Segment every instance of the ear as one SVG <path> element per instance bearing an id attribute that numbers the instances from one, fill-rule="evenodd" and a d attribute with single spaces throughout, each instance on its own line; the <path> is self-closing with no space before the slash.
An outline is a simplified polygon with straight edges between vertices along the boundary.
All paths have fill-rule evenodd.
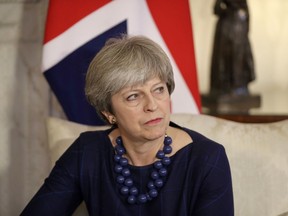
<path id="1" fill-rule="evenodd" d="M 105 116 L 108 122 L 112 125 L 116 123 L 116 117 L 112 114 L 111 113 L 106 111 L 102 111 L 101 113 Z"/>

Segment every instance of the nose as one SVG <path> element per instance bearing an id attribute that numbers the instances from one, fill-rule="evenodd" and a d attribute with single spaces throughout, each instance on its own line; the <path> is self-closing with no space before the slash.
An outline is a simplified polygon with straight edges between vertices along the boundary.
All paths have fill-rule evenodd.
<path id="1" fill-rule="evenodd" d="M 158 107 L 158 105 L 156 99 L 151 95 L 147 95 L 145 99 L 146 99 L 145 102 L 144 111 L 147 112 L 151 112 L 155 111 Z"/>

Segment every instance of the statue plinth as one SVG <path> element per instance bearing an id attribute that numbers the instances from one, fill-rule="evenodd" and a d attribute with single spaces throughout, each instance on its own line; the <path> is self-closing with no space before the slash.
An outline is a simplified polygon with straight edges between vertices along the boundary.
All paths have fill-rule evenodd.
<path id="1" fill-rule="evenodd" d="M 211 95 L 207 94 L 209 95 L 203 95 L 201 96 L 202 100 L 202 105 L 203 107 L 208 109 L 208 113 L 211 114 L 248 114 L 250 109 L 253 108 L 259 108 L 261 104 L 261 96 L 259 95 L 249 95 L 251 94 L 245 95 L 226 94 L 220 95 Z"/>

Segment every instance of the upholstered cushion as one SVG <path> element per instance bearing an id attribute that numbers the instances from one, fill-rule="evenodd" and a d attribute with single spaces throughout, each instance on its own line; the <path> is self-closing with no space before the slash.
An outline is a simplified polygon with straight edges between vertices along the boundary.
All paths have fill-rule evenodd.
<path id="1" fill-rule="evenodd" d="M 282 213 L 281 215 L 278 216 L 288 216 L 288 212 L 284 212 L 286 213 Z"/>
<path id="2" fill-rule="evenodd" d="M 235 211 L 235 216 L 253 216 L 257 215 L 266 216 L 275 216 L 288 211 L 288 120 L 273 123 L 251 124 L 238 123 L 206 115 L 177 114 L 173 114 L 171 120 L 185 127 L 195 130 L 212 139 L 224 145 L 229 159 L 232 173 L 234 195 Z M 73 123 L 68 121 L 55 118 L 49 118 L 47 122 L 48 130 L 49 145 L 51 152 L 52 165 L 55 161 L 82 131 L 103 129 L 107 127 L 94 127 Z"/>
<path id="3" fill-rule="evenodd" d="M 81 132 L 91 130 L 100 130 L 108 128 L 107 126 L 90 126 L 76 123 L 58 118 L 52 117 L 51 117 L 47 119 L 47 124 L 48 140 L 49 148 L 51 152 L 50 158 L 51 158 L 52 165 L 54 165 L 54 163 L 67 148 L 68 146 L 72 144 L 74 140 L 78 137 Z"/>

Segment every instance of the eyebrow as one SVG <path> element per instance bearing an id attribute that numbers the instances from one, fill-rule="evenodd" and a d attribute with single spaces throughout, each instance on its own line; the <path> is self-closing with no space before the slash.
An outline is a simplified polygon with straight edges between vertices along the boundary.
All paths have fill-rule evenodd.
<path id="1" fill-rule="evenodd" d="M 123 87 L 125 88 L 121 90 L 118 92 L 122 95 L 123 95 L 129 92 L 130 91 L 135 91 L 139 90 L 137 89 L 140 85 L 140 87 L 146 85 L 144 84 L 136 84 L 134 85 L 126 87 Z M 156 86 L 161 84 L 165 84 L 165 81 L 161 80 L 158 81 L 160 82 L 156 82 L 156 83 L 152 85 L 152 88 Z M 127 90 L 123 90 L 125 89 L 127 88 Z"/>

